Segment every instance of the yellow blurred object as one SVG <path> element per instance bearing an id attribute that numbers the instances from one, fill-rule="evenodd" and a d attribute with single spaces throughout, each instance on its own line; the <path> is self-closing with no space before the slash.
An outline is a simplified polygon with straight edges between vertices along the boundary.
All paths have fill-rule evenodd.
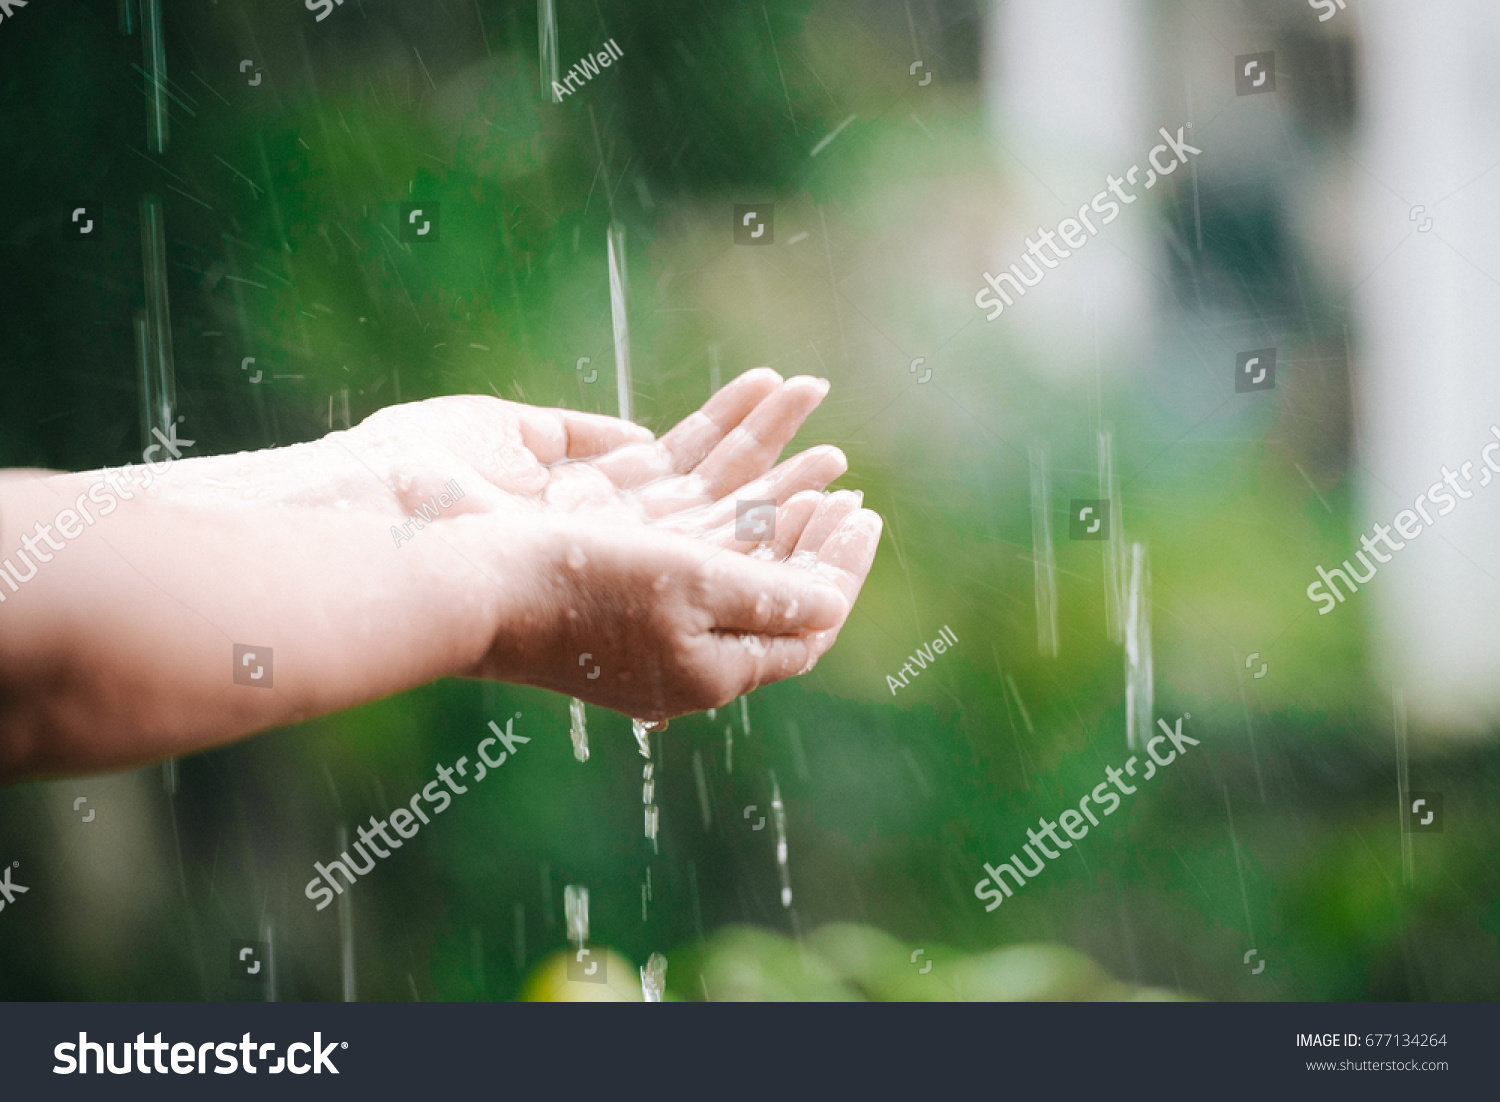
<path id="1" fill-rule="evenodd" d="M 586 951 L 584 961 L 577 960 L 577 951 L 571 948 L 548 956 L 532 970 L 523 987 L 520 1001 L 562 1002 L 643 1002 L 639 970 L 630 960 L 605 947 L 595 947 Z M 569 978 L 569 965 L 576 976 L 582 976 L 591 964 L 597 969 L 587 978 Z"/>
<path id="2" fill-rule="evenodd" d="M 728 926 L 714 933 L 703 947 L 683 947 L 668 955 L 674 963 L 667 1000 L 865 1002 L 870 1001 L 1176 1001 L 1187 997 L 1170 991 L 1134 986 L 1115 977 L 1090 958 L 1069 947 L 1052 944 L 1015 945 L 971 955 L 934 943 L 910 944 L 871 926 L 838 922 L 820 928 L 800 943 L 770 931 L 750 926 Z M 543 959 L 529 975 L 521 995 L 523 1001 L 570 1002 L 642 1002 L 639 968 L 618 953 L 600 947 L 589 950 L 581 962 L 572 948 Z M 605 981 L 578 978 L 591 963 Z"/>
<path id="3" fill-rule="evenodd" d="M 1042 944 L 1006 947 L 971 956 L 938 944 L 909 944 L 875 927 L 841 923 L 824 926 L 799 943 L 763 930 L 739 926 L 719 930 L 708 942 L 705 959 L 684 959 L 680 993 L 691 998 L 706 996 L 714 1001 L 1154 1001 L 1178 999 L 1174 992 L 1136 987 L 1117 979 L 1088 957 L 1066 946 Z"/>

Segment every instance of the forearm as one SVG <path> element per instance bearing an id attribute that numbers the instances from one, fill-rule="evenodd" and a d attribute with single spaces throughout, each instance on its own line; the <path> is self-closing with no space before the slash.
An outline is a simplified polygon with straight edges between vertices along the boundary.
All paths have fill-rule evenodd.
<path id="1" fill-rule="evenodd" d="M 204 476 L 224 474 L 236 456 L 177 462 L 152 497 L 122 484 L 134 497 L 88 491 L 102 480 L 99 473 L 8 478 L 0 484 L 0 552 L 25 582 L 0 581 L 0 779 L 39 773 L 122 768 L 215 745 L 269 727 L 298 721 L 470 669 L 491 646 L 504 601 L 496 583 L 519 568 L 516 556 L 472 537 L 483 519 L 461 517 L 407 545 L 394 546 L 390 512 L 370 503 L 343 508 L 257 503 L 255 494 L 215 491 Z M 273 653 L 257 657 L 271 686 L 235 683 L 233 661 L 235 643 Z M 63 509 L 86 513 L 92 522 L 64 516 L 64 532 L 56 522 Z M 98 500 L 119 502 L 106 516 Z M 39 535 L 38 523 L 50 529 L 51 543 Z"/>

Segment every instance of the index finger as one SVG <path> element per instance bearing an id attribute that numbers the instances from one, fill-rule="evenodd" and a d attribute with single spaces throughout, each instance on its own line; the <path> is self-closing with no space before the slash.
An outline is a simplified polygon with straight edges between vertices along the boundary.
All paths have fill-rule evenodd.
<path id="1" fill-rule="evenodd" d="M 662 437 L 659 446 L 667 453 L 673 471 L 683 473 L 696 467 L 718 444 L 734 428 L 782 385 L 781 375 L 769 368 L 761 367 L 745 372 L 723 387 L 708 400 L 701 409 L 691 414 Z"/>

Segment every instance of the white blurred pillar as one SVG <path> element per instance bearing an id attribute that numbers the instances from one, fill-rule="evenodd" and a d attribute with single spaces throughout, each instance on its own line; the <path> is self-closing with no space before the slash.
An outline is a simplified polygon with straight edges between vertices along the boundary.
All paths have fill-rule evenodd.
<path id="1" fill-rule="evenodd" d="M 996 274 L 1020 259 L 1039 225 L 1050 230 L 1104 190 L 1107 173 L 1122 178 L 1133 164 L 1143 167 L 1133 191 L 1140 197 L 1100 231 L 990 324 L 1036 348 L 1053 377 L 1093 376 L 1096 330 L 1101 357 L 1131 359 L 1144 353 L 1150 330 L 1152 294 L 1146 269 L 1158 265 L 1146 228 L 1155 193 L 1143 191 L 1147 151 L 1156 143 L 1155 128 L 1175 120 L 1150 118 L 1152 59 L 1145 37 L 1147 14 L 1143 0 L 1012 0 L 991 6 L 985 25 L 983 68 L 990 133 L 997 144 L 996 157 L 1008 173 L 1007 209 L 999 212 L 985 249 L 987 270 Z"/>
<path id="2" fill-rule="evenodd" d="M 1354 597 L 1375 620 L 1376 670 L 1404 689 L 1414 731 L 1477 732 L 1500 718 L 1500 479 L 1480 489 L 1481 450 L 1500 421 L 1500 228 L 1500 170 L 1484 173 L 1500 161 L 1500 102 L 1494 75 L 1500 71 L 1500 9 L 1490 0 L 1459 0 L 1419 5 L 1401 0 L 1359 0 L 1358 15 L 1363 34 L 1361 131 L 1358 150 L 1356 226 L 1357 333 L 1353 375 L 1362 499 L 1356 518 L 1365 532 L 1411 505 L 1449 470 L 1472 463 L 1471 497 L 1435 520 Z M 1350 601 L 1330 615 L 1348 615 Z"/>

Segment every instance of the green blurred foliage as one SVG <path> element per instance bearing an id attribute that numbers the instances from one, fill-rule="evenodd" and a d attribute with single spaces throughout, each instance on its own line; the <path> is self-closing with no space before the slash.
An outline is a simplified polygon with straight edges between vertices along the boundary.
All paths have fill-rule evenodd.
<path id="1" fill-rule="evenodd" d="M 1126 758 L 1121 650 L 1106 639 L 1099 544 L 1058 544 L 1061 658 L 1041 658 L 1035 645 L 1026 443 L 1050 445 L 1056 531 L 1069 496 L 1094 496 L 1094 431 L 1085 396 L 1047 381 L 1047 363 L 971 321 L 973 269 L 954 266 L 937 282 L 913 277 L 909 228 L 941 225 L 956 197 L 1001 202 L 1016 174 L 982 134 L 970 22 L 941 27 L 953 73 L 918 104 L 907 82 L 904 18 L 812 1 L 723 8 L 677 2 L 570 7 L 559 29 L 562 66 L 612 35 L 626 56 L 559 106 L 540 99 L 533 6 L 480 0 L 476 8 L 362 2 L 315 26 L 298 4 L 168 6 L 169 63 L 180 97 L 167 156 L 145 155 L 137 40 L 119 34 L 109 3 L 36 9 L 0 36 L 8 111 L 1 143 L 15 169 L 8 287 L 0 463 L 79 469 L 132 459 L 140 430 L 129 318 L 142 299 L 137 207 L 146 190 L 166 201 L 179 404 L 204 452 L 257 448 L 311 438 L 395 401 L 466 391 L 613 413 L 612 342 L 603 242 L 612 214 L 626 229 L 637 418 L 661 431 L 704 400 L 716 354 L 725 380 L 759 363 L 832 377 L 834 392 L 798 441 L 840 443 L 867 504 L 887 517 L 887 541 L 841 642 L 811 675 L 754 693 L 745 732 L 737 708 L 675 721 L 657 741 L 660 854 L 641 835 L 639 760 L 625 718 L 590 709 L 592 760 L 572 761 L 565 699 L 514 687 L 444 682 L 184 761 L 175 801 L 147 774 L 139 899 L 64 923 L 42 890 L 1 918 L 0 993 L 9 998 L 257 998 L 218 965 L 224 943 L 275 925 L 281 998 L 339 998 L 339 909 L 316 912 L 301 894 L 313 862 L 335 857 L 335 827 L 385 815 L 510 713 L 533 742 L 350 893 L 360 998 L 509 999 L 554 975 L 564 944 L 562 885 L 590 886 L 593 939 L 634 961 L 665 950 L 672 997 L 842 998 L 1138 998 L 1486 998 L 1500 989 L 1496 800 L 1500 766 L 1493 744 L 1452 747 L 1419 763 L 1423 786 L 1445 792 L 1450 831 L 1414 838 L 1415 882 L 1403 883 L 1390 710 L 1357 600 L 1326 619 L 1307 615 L 1304 574 L 1348 544 L 1348 483 L 1339 454 L 1323 456 L 1325 511 L 1286 470 L 1309 449 L 1288 409 L 1261 403 L 1195 426 L 1171 393 L 1195 370 L 1176 352 L 1153 372 L 1112 375 L 1101 400 L 1113 411 L 1131 536 L 1150 542 L 1156 591 L 1157 714 L 1189 713 L 1199 746 L 993 915 L 972 895 L 984 861 L 1003 860 L 1040 816 L 1055 817 Z M 43 879 L 71 852 L 48 802 L 69 786 L 21 785 L 0 794 L 0 829 Z M 773 768 L 786 801 L 794 907 L 781 908 L 772 830 L 752 831 L 745 807 L 768 815 Z M 777 203 L 776 250 L 735 250 L 729 239 L 732 202 Z M 73 195 L 106 202 L 103 240 L 59 244 L 54 222 Z M 960 643 L 897 697 L 885 679 L 946 623 Z M 411 246 L 398 240 L 398 204 L 441 202 L 441 241 Z M 1255 211 L 1218 235 L 1229 263 L 1257 272 Z M 1344 320 L 1315 287 L 1301 347 L 1314 350 Z M 935 387 L 912 388 L 908 360 L 942 342 Z M 1239 655 L 1258 648 L 1272 658 L 1272 679 L 1240 687 Z M 251 387 L 239 365 L 249 355 L 286 378 Z M 268 75 L 259 89 L 239 84 L 237 60 L 254 55 Z M 114 924 L 98 952 L 80 953 L 91 921 Z M 815 159 L 808 152 L 852 113 L 859 117 Z M 1254 945 L 1269 968 L 1253 977 L 1241 956 Z M 1167 194 L 1159 219 L 1180 218 L 1182 195 Z M 600 374 L 591 386 L 573 366 L 585 355 Z M 914 978 L 917 947 L 937 966 Z"/>

